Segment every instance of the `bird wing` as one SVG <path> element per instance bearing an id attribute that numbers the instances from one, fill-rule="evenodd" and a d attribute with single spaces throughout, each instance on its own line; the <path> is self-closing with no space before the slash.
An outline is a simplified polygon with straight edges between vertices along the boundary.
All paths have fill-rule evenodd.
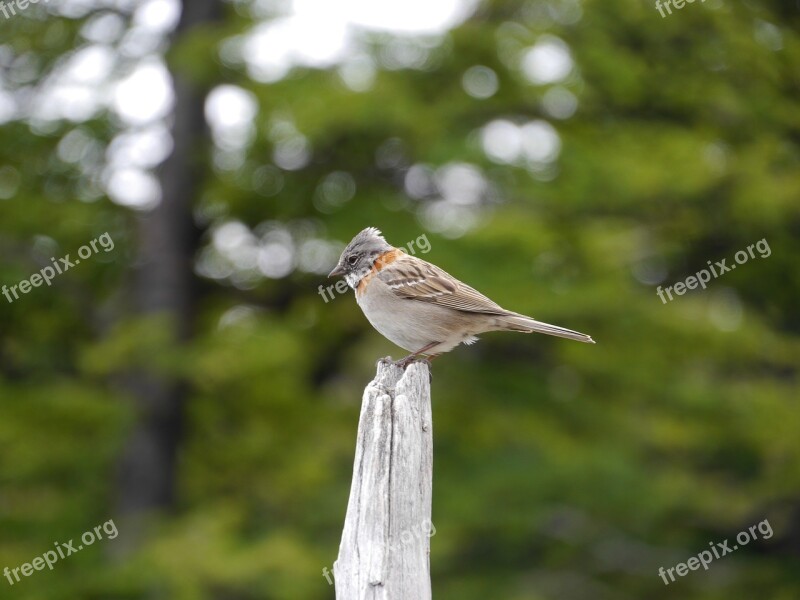
<path id="1" fill-rule="evenodd" d="M 403 254 L 398 258 L 382 268 L 377 275 L 399 298 L 426 302 L 465 312 L 504 315 L 510 314 L 497 304 L 471 287 L 461 282 L 440 268 L 421 259 Z"/>

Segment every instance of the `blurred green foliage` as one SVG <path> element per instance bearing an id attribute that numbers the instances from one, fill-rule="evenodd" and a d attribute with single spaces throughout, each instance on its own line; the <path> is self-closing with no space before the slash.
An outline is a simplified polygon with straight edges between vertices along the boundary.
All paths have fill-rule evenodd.
<path id="1" fill-rule="evenodd" d="M 255 25 L 240 3 L 228 5 L 225 23 L 176 41 L 166 54 L 170 68 L 195 81 L 234 84 L 252 93 L 258 104 L 254 139 L 236 168 L 214 167 L 211 156 L 196 206 L 197 223 L 205 232 L 197 261 L 218 261 L 210 233 L 223 222 L 241 222 L 251 231 L 280 226 L 296 239 L 345 241 L 366 225 L 378 226 L 398 246 L 425 233 L 432 245 L 428 258 L 512 310 L 592 334 L 596 347 L 538 336 L 491 334 L 434 362 L 435 471 L 431 566 L 436 599 L 658 598 L 795 600 L 800 594 L 800 417 L 798 387 L 800 268 L 800 7 L 797 2 L 724 0 L 692 4 L 664 19 L 648 1 L 614 0 L 484 1 L 467 21 L 442 37 L 416 68 L 386 68 L 393 36 L 364 36 L 378 69 L 371 87 L 358 93 L 345 86 L 336 69 L 299 68 L 270 85 L 251 80 L 243 68 L 219 61 L 217 47 Z M 185 346 L 171 343 L 162 320 L 132 316 L 130 272 L 136 261 L 135 214 L 99 193 L 98 179 L 59 157 L 58 145 L 77 128 L 98 145 L 97 163 L 121 124 L 104 111 L 87 122 L 11 120 L 0 129 L 0 284 L 11 285 L 108 230 L 117 246 L 10 304 L 0 297 L 0 567 L 15 567 L 113 517 L 121 533 L 11 587 L 0 578 L 3 599 L 331 599 L 334 593 L 320 573 L 335 560 L 348 494 L 361 392 L 378 357 L 401 353 L 369 327 L 350 294 L 324 302 L 317 292 L 325 277 L 297 268 L 284 277 L 201 277 L 203 289 L 196 336 Z M 134 367 L 189 381 L 191 388 L 179 461 L 177 507 L 145 518 L 115 514 L 115 471 L 119 455 L 137 415 L 120 374 Z M 81 45 L 80 20 L 33 12 L 0 24 L 4 84 L 37 97 L 52 65 Z M 497 118 L 520 124 L 544 119 L 558 132 L 559 156 L 543 166 L 492 162 L 481 145 L 481 129 Z M 434 170 L 466 162 L 483 174 L 489 189 L 477 202 L 435 219 L 435 197 L 412 198 L 403 185 L 412 164 Z M 775 533 L 665 587 L 657 573 L 767 518 Z M 511 58 L 547 37 L 563 40 L 575 65 L 561 83 L 533 85 Z M 655 292 L 764 238 L 772 255 L 753 260 L 692 293 L 662 305 Z M 306 139 L 312 156 L 300 169 L 275 167 L 276 122 L 288 119 Z M 461 79 L 474 64 L 494 70 L 500 87 L 486 100 L 465 94 Z M 347 202 L 326 202 L 324 182 L 333 172 L 350 174 L 356 194 Z M 575 113 L 554 119 L 546 95 L 577 100 Z M 24 56 L 28 79 L 13 79 Z"/>

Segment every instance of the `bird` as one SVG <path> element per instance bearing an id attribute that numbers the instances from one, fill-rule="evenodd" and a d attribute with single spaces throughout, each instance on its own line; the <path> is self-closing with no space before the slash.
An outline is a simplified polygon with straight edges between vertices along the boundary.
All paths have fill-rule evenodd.
<path id="1" fill-rule="evenodd" d="M 346 247 L 328 277 L 343 276 L 354 291 L 357 303 L 372 326 L 387 339 L 411 353 L 393 364 L 404 368 L 415 360 L 431 360 L 463 343 L 468 345 L 477 341 L 477 335 L 493 331 L 536 332 L 592 344 L 594 340 L 588 335 L 533 319 L 525 315 L 507 310 L 437 266 L 390 245 L 376 227 L 367 227 L 358 233 Z"/>

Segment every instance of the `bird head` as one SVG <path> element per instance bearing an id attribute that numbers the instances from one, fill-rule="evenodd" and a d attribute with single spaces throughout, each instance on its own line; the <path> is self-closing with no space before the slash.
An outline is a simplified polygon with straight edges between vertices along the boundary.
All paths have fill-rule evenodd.
<path id="1" fill-rule="evenodd" d="M 376 259 L 384 253 L 392 249 L 391 245 L 387 243 L 379 230 L 373 227 L 368 227 L 357 234 L 350 242 L 342 253 L 334 269 L 330 272 L 329 277 L 344 275 L 351 287 L 355 288 L 360 280 L 372 269 Z"/>

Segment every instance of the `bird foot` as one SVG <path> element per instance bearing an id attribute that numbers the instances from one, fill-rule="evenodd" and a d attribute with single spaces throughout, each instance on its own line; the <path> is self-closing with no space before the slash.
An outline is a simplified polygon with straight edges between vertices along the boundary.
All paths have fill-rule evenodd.
<path id="1" fill-rule="evenodd" d="M 428 364 L 430 367 L 430 358 L 412 354 L 396 361 L 395 361 L 390 357 L 383 357 L 377 361 L 377 365 L 390 365 L 405 369 L 411 364 L 415 362 L 422 362 Z"/>
<path id="2" fill-rule="evenodd" d="M 394 365 L 395 363 L 390 356 L 379 358 L 376 364 L 376 366 L 381 365 Z"/>
<path id="3" fill-rule="evenodd" d="M 429 383 L 432 383 L 433 375 L 432 373 L 431 362 L 437 355 L 423 357 L 418 355 L 411 355 L 394 362 L 391 357 L 385 357 L 378 359 L 376 365 L 389 365 L 398 367 L 404 370 L 411 364 L 414 362 L 420 362 L 425 364 L 428 366 L 429 376 Z"/>
<path id="4" fill-rule="evenodd" d="M 412 354 L 392 363 L 392 364 L 401 368 L 406 369 L 410 365 L 415 362 L 421 362 L 426 364 L 430 367 L 430 358 L 414 354 Z"/>

